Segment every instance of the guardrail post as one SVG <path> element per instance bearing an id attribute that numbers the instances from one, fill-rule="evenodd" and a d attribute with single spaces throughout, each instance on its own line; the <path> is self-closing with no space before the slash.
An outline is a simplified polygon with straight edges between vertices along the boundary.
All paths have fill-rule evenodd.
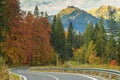
<path id="1" fill-rule="evenodd" d="M 92 76 L 93 72 L 93 71 L 91 71 L 90 73 Z"/>
<path id="2" fill-rule="evenodd" d="M 118 80 L 120 80 L 120 75 L 118 75 Z"/>
<path id="3" fill-rule="evenodd" d="M 85 74 L 85 71 L 83 70 L 82 74 Z"/>
<path id="4" fill-rule="evenodd" d="M 99 72 L 99 77 L 102 78 L 102 74 L 103 73 Z"/>
<path id="5" fill-rule="evenodd" d="M 109 74 L 109 80 L 111 80 L 112 76 L 113 75 Z M 119 79 L 118 78 L 118 80 L 119 80 Z"/>

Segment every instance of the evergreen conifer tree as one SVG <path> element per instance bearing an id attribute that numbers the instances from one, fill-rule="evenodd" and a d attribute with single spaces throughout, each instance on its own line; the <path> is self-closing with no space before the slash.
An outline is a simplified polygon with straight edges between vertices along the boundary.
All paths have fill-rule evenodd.
<path id="1" fill-rule="evenodd" d="M 90 41 L 93 40 L 94 34 L 94 28 L 92 23 L 89 23 L 87 26 L 85 31 L 83 35 L 84 35 L 84 44 L 87 46 Z"/>
<path id="2" fill-rule="evenodd" d="M 113 36 L 115 39 L 117 37 L 118 29 L 117 22 L 116 24 L 114 13 L 111 9 L 109 15 L 109 29 L 108 30 L 111 36 Z"/>
<path id="3" fill-rule="evenodd" d="M 7 7 L 8 1 L 6 0 L 0 0 L 0 55 L 3 59 L 5 56 L 5 51 L 3 49 L 4 45 L 5 47 L 6 38 L 8 34 L 9 28 L 9 24 L 8 23 L 9 19 L 8 14 L 9 16 L 8 11 L 8 5 Z"/>
<path id="4" fill-rule="evenodd" d="M 104 21 L 104 20 L 101 16 L 101 18 L 98 24 L 99 28 L 96 39 L 97 39 L 95 45 L 96 43 L 96 48 L 98 58 L 99 57 L 104 57 L 105 56 L 105 52 L 106 42 L 106 37 L 105 30 L 103 25 Z"/>
<path id="5" fill-rule="evenodd" d="M 38 18 L 39 16 L 39 10 L 37 6 L 37 4 L 34 10 L 34 16 Z"/>
<path id="6" fill-rule="evenodd" d="M 51 27 L 52 32 L 51 37 L 51 41 L 53 48 L 55 43 L 55 41 L 54 43 L 55 39 L 55 31 L 56 19 L 56 15 L 54 15 Z"/>
<path id="7" fill-rule="evenodd" d="M 64 61 L 66 55 L 65 52 L 65 34 L 64 29 L 62 23 L 60 19 L 60 17 L 58 14 L 57 18 L 55 15 L 52 23 L 52 41 L 51 39 L 53 47 L 57 57 L 57 66 L 58 64 L 58 59 L 60 58 Z"/>
<path id="8" fill-rule="evenodd" d="M 72 22 L 70 22 L 68 29 L 67 44 L 67 49 L 68 57 L 73 57 L 73 50 L 72 52 L 73 44 L 73 29 Z"/>
<path id="9" fill-rule="evenodd" d="M 106 50 L 106 61 L 107 63 L 112 60 L 117 60 L 116 55 L 116 42 L 114 38 L 112 37 L 114 36 L 110 36 L 109 40 L 107 41 Z"/>

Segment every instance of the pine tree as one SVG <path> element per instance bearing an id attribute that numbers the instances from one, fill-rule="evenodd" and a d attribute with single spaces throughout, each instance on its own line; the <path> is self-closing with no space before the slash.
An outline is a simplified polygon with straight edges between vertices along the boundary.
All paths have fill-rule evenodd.
<path id="1" fill-rule="evenodd" d="M 88 45 L 88 44 L 92 39 L 93 41 L 94 33 L 94 28 L 92 23 L 89 23 L 87 26 L 85 31 L 83 35 L 84 35 L 84 44 L 87 45 Z"/>
<path id="2" fill-rule="evenodd" d="M 117 47 L 117 55 L 118 65 L 120 65 L 120 15 L 119 18 L 119 22 L 118 20 L 119 24 L 118 27 L 119 25 L 118 32 L 119 30 L 118 34 Z"/>
<path id="3" fill-rule="evenodd" d="M 109 29 L 108 30 L 112 37 L 113 36 L 115 39 L 116 37 L 118 32 L 118 28 L 117 24 L 115 20 L 114 12 L 112 11 L 110 11 L 109 16 Z"/>
<path id="4" fill-rule="evenodd" d="M 117 60 L 116 55 L 116 42 L 114 38 L 112 37 L 114 36 L 110 36 L 110 38 L 107 42 L 106 49 L 106 57 L 105 55 L 106 59 L 105 57 L 106 60 L 105 60 L 107 63 L 112 60 Z"/>
<path id="5" fill-rule="evenodd" d="M 120 66 L 120 32 L 118 36 L 119 37 L 118 40 L 117 46 L 117 50 L 118 56 L 117 54 L 118 59 L 117 57 L 118 63 Z"/>
<path id="6" fill-rule="evenodd" d="M 105 19 L 101 18 L 99 24 L 98 22 L 99 27 L 97 28 L 99 28 L 96 39 L 97 39 L 95 45 L 96 43 L 96 49 L 98 58 L 99 57 L 104 57 L 105 55 L 105 51 L 106 41 L 106 37 L 105 30 L 103 24 L 104 20 Z"/>
<path id="7" fill-rule="evenodd" d="M 5 0 L 1 0 L 0 3 L 0 42 L 3 42 L 4 40 L 4 36 L 3 38 L 2 32 L 4 28 L 6 25 L 6 8 L 7 10 L 6 5 L 6 1 Z"/>
<path id="8" fill-rule="evenodd" d="M 39 10 L 37 6 L 37 4 L 34 10 L 34 16 L 38 18 L 39 16 Z"/>
<path id="9" fill-rule="evenodd" d="M 84 40 L 83 42 L 83 36 L 79 31 L 78 33 L 75 31 L 73 31 L 73 48 L 76 49 L 80 48 L 83 44 Z"/>
<path id="10" fill-rule="evenodd" d="M 99 29 L 99 25 L 96 23 L 94 31 L 94 35 L 93 40 L 95 44 L 98 39 Z"/>
<path id="11" fill-rule="evenodd" d="M 54 49 L 56 53 L 56 55 L 60 57 L 60 58 L 64 60 L 65 58 L 65 54 L 66 56 L 65 51 L 65 36 L 64 29 L 62 23 L 60 19 L 60 17 L 58 14 L 56 21 L 54 18 L 53 25 L 54 25 L 52 30 L 53 32 L 52 31 L 53 36 L 52 40 Z"/>
<path id="12" fill-rule="evenodd" d="M 54 15 L 51 27 L 52 32 L 51 37 L 51 41 L 53 48 L 54 46 L 54 42 L 55 44 L 54 40 L 55 42 L 55 31 L 56 19 L 56 15 Z"/>
<path id="13" fill-rule="evenodd" d="M 6 38 L 8 34 L 9 29 L 8 20 L 9 22 L 8 14 L 7 1 L 8 0 L 0 0 L 0 79 L 3 80 L 9 80 L 9 74 L 7 66 L 5 64 L 5 60 L 4 62 L 6 55 L 6 53 L 4 49 L 5 49 L 6 39 Z"/>
<path id="14" fill-rule="evenodd" d="M 8 12 L 8 8 L 7 5 L 8 1 L 6 0 L 1 0 L 0 3 L 0 55 L 3 59 L 4 58 L 6 54 L 4 48 L 5 48 L 6 38 L 8 34 L 9 28 L 9 23 L 8 25 L 9 18 L 8 14 L 9 16 Z"/>
<path id="15" fill-rule="evenodd" d="M 68 57 L 73 57 L 73 50 L 72 52 L 73 44 L 73 29 L 72 22 L 70 22 L 68 29 L 67 44 L 67 49 Z"/>
<path id="16" fill-rule="evenodd" d="M 44 12 L 42 11 L 41 13 L 40 11 L 41 17 L 44 17 Z"/>
<path id="17" fill-rule="evenodd" d="M 45 13 L 45 17 L 48 17 L 48 13 L 46 11 Z"/>

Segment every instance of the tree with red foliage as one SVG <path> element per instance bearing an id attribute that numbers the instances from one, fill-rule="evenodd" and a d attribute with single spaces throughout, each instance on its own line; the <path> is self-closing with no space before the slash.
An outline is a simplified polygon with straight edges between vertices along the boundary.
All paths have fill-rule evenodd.
<path id="1" fill-rule="evenodd" d="M 111 60 L 109 64 L 110 65 L 115 66 L 119 65 L 118 64 L 117 60 Z"/>
<path id="2" fill-rule="evenodd" d="M 33 60 L 33 63 L 38 64 L 43 64 L 48 60 L 50 56 L 52 51 L 52 47 L 50 41 L 50 36 L 51 32 L 50 25 L 47 18 L 36 18 L 34 21 L 32 26 L 34 27 L 32 27 L 33 31 L 32 36 L 33 38 L 32 39 L 34 43 L 34 49 L 33 49 L 35 53 Z"/>
<path id="3" fill-rule="evenodd" d="M 50 43 L 50 36 L 51 32 L 50 25 L 47 18 L 35 18 L 29 11 L 27 15 L 28 16 L 26 16 L 24 21 L 21 21 L 20 18 L 15 21 L 15 25 L 16 23 L 18 24 L 19 22 L 19 25 L 13 26 L 11 26 L 10 33 L 10 34 L 7 40 L 7 43 L 9 43 L 7 46 L 7 51 L 8 55 L 13 62 L 13 63 L 17 64 L 21 64 L 26 65 L 26 64 L 33 65 L 42 65 L 46 63 L 50 56 L 52 51 L 52 47 Z M 12 23 L 11 21 L 12 25 L 14 22 Z"/>
<path id="4" fill-rule="evenodd" d="M 7 15 L 9 19 L 8 24 L 10 28 L 8 34 L 5 34 L 6 38 L 6 41 L 3 46 L 5 47 L 1 50 L 4 50 L 5 54 L 5 62 L 8 64 L 31 65 L 44 65 L 49 59 L 50 56 L 52 52 L 52 47 L 50 41 L 51 30 L 50 25 L 47 18 L 41 17 L 43 18 L 35 18 L 29 11 L 26 17 L 24 13 L 23 15 L 20 10 L 19 4 L 19 0 L 7 0 L 6 2 L 7 12 L 6 16 Z"/>

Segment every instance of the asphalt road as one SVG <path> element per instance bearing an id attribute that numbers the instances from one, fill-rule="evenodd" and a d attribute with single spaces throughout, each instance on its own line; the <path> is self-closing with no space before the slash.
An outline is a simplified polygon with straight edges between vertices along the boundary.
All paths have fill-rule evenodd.
<path id="1" fill-rule="evenodd" d="M 95 78 L 84 75 L 79 74 L 65 73 L 51 72 L 29 72 L 28 69 L 12 69 L 11 71 L 18 74 L 23 76 L 26 77 L 26 80 L 97 80 L 99 79 L 95 79 Z"/>

